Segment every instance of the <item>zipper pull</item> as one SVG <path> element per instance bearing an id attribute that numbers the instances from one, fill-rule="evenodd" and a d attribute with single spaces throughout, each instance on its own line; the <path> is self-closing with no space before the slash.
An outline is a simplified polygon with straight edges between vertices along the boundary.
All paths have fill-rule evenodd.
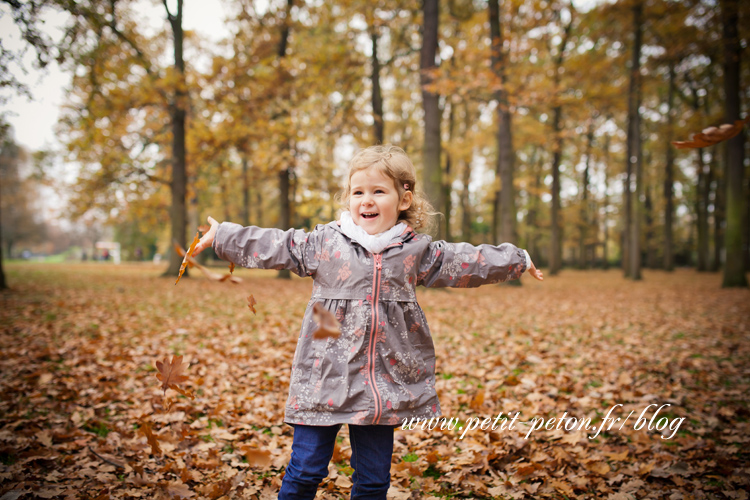
<path id="1" fill-rule="evenodd" d="M 376 266 L 378 270 L 381 270 L 382 268 L 382 255 L 377 255 L 375 256 L 376 262 Z"/>

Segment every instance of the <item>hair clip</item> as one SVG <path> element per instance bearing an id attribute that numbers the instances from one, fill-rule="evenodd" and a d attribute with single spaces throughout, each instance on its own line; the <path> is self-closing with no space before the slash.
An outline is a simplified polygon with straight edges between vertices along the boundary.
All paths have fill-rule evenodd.
<path id="1" fill-rule="evenodd" d="M 409 185 L 408 183 L 404 183 L 404 188 L 405 190 L 409 190 Z"/>

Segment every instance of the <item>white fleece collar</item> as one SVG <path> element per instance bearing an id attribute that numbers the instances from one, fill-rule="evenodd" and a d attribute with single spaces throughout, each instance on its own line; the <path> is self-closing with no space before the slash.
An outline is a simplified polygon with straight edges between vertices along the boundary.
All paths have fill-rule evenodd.
<path id="1" fill-rule="evenodd" d="M 370 235 L 353 221 L 350 212 L 344 210 L 340 217 L 340 226 L 342 231 L 346 236 L 355 241 L 374 254 L 382 252 L 394 239 L 402 234 L 407 229 L 407 225 L 402 222 L 383 232 L 376 235 Z"/>

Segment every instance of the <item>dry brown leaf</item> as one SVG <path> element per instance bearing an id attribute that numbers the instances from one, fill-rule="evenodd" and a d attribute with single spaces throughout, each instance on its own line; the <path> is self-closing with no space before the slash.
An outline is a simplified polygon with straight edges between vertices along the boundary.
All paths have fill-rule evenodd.
<path id="1" fill-rule="evenodd" d="M 628 454 L 628 450 L 624 450 L 623 452 L 619 453 L 609 452 L 605 452 L 605 455 L 611 459 L 609 460 L 618 461 L 623 461 L 627 458 Z"/>
<path id="2" fill-rule="evenodd" d="M 152 454 L 155 455 L 161 455 L 162 451 L 159 445 L 159 441 L 153 431 L 151 422 L 143 422 L 140 427 L 139 430 L 147 439 L 148 444 L 150 445 Z"/>
<path id="3" fill-rule="evenodd" d="M 242 282 L 241 278 L 233 276 L 231 272 L 223 275 L 218 274 L 211 271 L 197 262 L 195 258 L 187 255 L 184 249 L 175 243 L 174 246 L 175 250 L 179 255 L 184 257 L 188 264 L 188 267 L 192 268 L 195 267 L 205 275 L 209 279 L 220 282 L 229 281 L 236 284 Z"/>
<path id="4" fill-rule="evenodd" d="M 172 497 L 187 498 L 192 498 L 195 494 L 187 485 L 181 482 L 171 482 L 166 486 L 165 490 L 168 495 Z"/>
<path id="5" fill-rule="evenodd" d="M 52 438 L 49 431 L 45 429 L 36 433 L 37 438 L 44 446 L 48 447 L 52 447 L 53 443 Z"/>
<path id="6" fill-rule="evenodd" d="M 483 406 L 485 399 L 485 391 L 481 388 L 475 395 L 472 399 L 469 405 L 470 409 L 479 410 Z"/>
<path id="7" fill-rule="evenodd" d="M 337 477 L 334 484 L 339 487 L 343 489 L 348 489 L 352 487 L 352 482 L 350 478 L 348 476 L 339 474 Z"/>
<path id="8" fill-rule="evenodd" d="M 255 467 L 259 467 L 264 468 L 268 467 L 271 463 L 271 456 L 270 451 L 254 448 L 247 447 L 243 449 L 243 453 L 247 461 L 250 466 Z"/>
<path id="9" fill-rule="evenodd" d="M 257 303 L 252 294 L 247 297 L 248 305 L 249 309 L 254 313 L 252 314 L 256 314 L 256 310 L 254 306 L 257 304 Z"/>
<path id="10" fill-rule="evenodd" d="M 586 464 L 586 468 L 595 473 L 603 476 L 610 472 L 611 468 L 606 462 L 591 462 L 593 463 Z"/>
<path id="11" fill-rule="evenodd" d="M 735 121 L 734 124 L 724 124 L 717 127 L 710 127 L 703 130 L 699 133 L 693 135 L 691 140 L 687 141 L 673 141 L 673 145 L 678 148 L 700 148 L 707 147 L 732 138 L 739 134 L 745 124 L 750 122 L 750 117 L 746 118 L 748 119 Z"/>
<path id="12" fill-rule="evenodd" d="M 175 283 L 175 285 L 178 283 L 186 268 L 188 263 L 188 260 L 191 256 L 200 240 L 199 233 L 196 233 L 194 238 L 183 258 L 180 268 L 178 277 Z"/>
<path id="13" fill-rule="evenodd" d="M 313 338 L 320 339 L 332 337 L 333 338 L 337 338 L 341 335 L 340 325 L 334 315 L 323 306 L 321 302 L 316 302 L 313 307 L 313 317 L 318 326 L 313 333 Z"/>
<path id="14" fill-rule="evenodd" d="M 231 484 L 229 480 L 219 481 L 218 483 L 198 485 L 195 489 L 201 494 L 210 499 L 216 499 L 222 496 L 227 494 L 231 489 Z"/>
<path id="15" fill-rule="evenodd" d="M 179 389 L 178 384 L 185 382 L 188 378 L 186 375 L 181 374 L 183 370 L 189 366 L 189 363 L 182 363 L 183 355 L 178 356 L 173 356 L 171 362 L 169 360 L 169 356 L 165 357 L 163 362 L 156 360 L 156 367 L 158 371 L 156 377 L 162 382 L 161 386 L 164 392 L 169 388 L 176 390 L 182 394 L 185 392 Z"/>
<path id="16" fill-rule="evenodd" d="M 334 449 L 332 457 L 332 462 L 336 463 L 340 462 L 345 459 L 341 451 L 341 446 L 339 443 L 335 443 Z"/>
<path id="17" fill-rule="evenodd" d="M 552 480 L 549 484 L 559 492 L 564 494 L 570 497 L 576 497 L 573 488 L 568 484 L 560 480 Z"/>
<path id="18" fill-rule="evenodd" d="M 229 270 L 230 274 L 232 274 L 235 268 L 235 264 L 232 262 L 230 262 L 229 265 Z"/>

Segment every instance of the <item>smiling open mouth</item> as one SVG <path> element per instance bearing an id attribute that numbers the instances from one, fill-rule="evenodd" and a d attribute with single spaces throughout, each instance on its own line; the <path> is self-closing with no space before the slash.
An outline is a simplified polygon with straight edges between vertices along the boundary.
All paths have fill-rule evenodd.
<path id="1" fill-rule="evenodd" d="M 360 216 L 365 219 L 372 219 L 378 216 L 378 214 L 376 213 L 364 213 L 360 215 Z"/>

